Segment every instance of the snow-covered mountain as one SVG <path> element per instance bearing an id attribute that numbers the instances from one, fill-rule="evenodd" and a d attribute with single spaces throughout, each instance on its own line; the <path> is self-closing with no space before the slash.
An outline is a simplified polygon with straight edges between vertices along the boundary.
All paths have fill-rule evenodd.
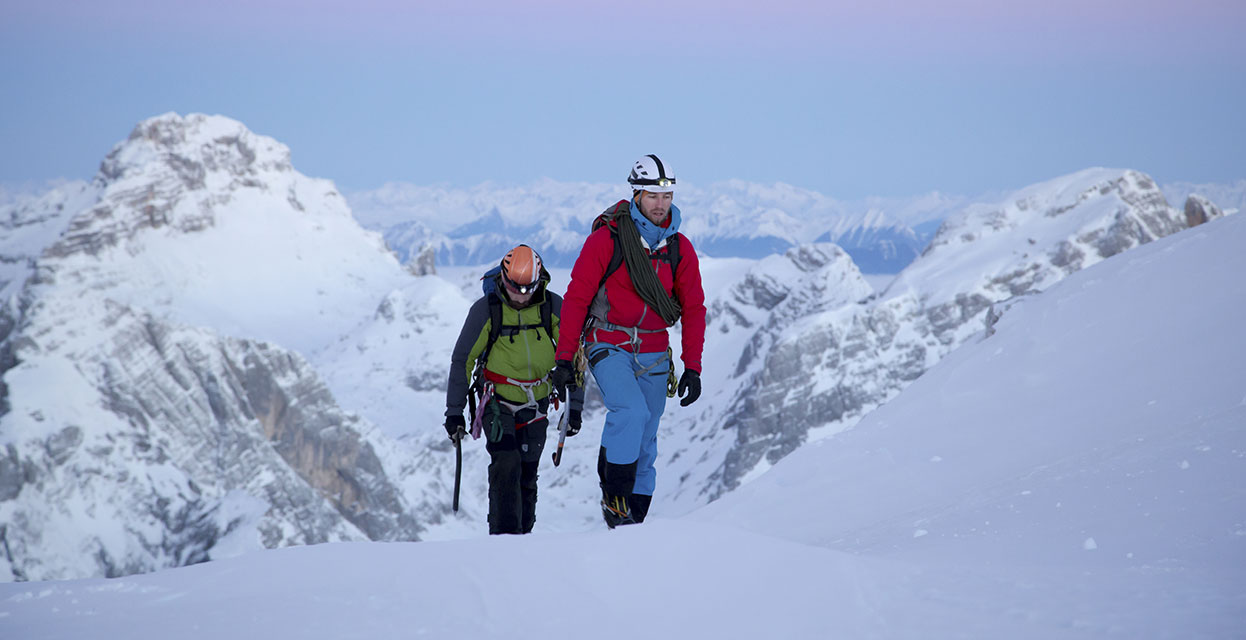
<path id="1" fill-rule="evenodd" d="M 337 544 L 258 552 L 242 557 L 123 579 L 0 585 L 0 637 L 252 638 L 289 637 L 316 639 L 399 637 L 635 638 L 638 626 L 652 638 L 977 638 L 1058 639 L 1240 637 L 1246 590 L 1246 466 L 1242 465 L 1246 344 L 1239 336 L 1246 319 L 1246 218 L 1234 216 L 1141 247 L 1081 271 L 1012 307 L 987 338 L 971 340 L 849 431 L 803 447 L 756 480 L 687 518 L 653 516 L 642 526 L 586 532 L 401 544 Z M 620 614 L 639 594 L 646 594 L 639 612 Z"/>
<path id="2" fill-rule="evenodd" d="M 1169 206 L 1153 181 L 1138 171 L 1091 169 L 1023 189 L 994 204 L 976 204 L 947 220 L 922 256 L 903 271 L 881 296 L 867 298 L 865 284 L 849 262 L 835 267 L 837 291 L 848 293 L 839 301 L 828 301 L 822 292 L 827 278 L 820 274 L 811 281 L 798 275 L 769 276 L 755 272 L 711 301 L 712 336 L 747 345 L 743 351 L 724 349 L 707 365 L 706 388 L 718 390 L 701 414 L 678 417 L 665 426 L 667 464 L 681 473 L 677 499 L 690 507 L 725 494 L 807 442 L 843 430 L 893 396 L 966 340 L 987 330 L 987 318 L 995 319 L 1019 299 L 1043 290 L 1072 273 L 1131 248 L 1187 228 L 1185 212 Z M 721 462 L 687 464 L 685 452 L 698 451 Z M 799 254 L 788 253 L 788 260 L 800 264 Z M 762 271 L 775 268 L 763 262 L 756 267 Z"/>
<path id="3" fill-rule="evenodd" d="M 439 265 L 476 265 L 493 263 L 520 238 L 538 248 L 549 265 L 570 268 L 595 215 L 628 194 L 625 184 L 562 183 L 547 179 L 525 187 L 505 187 L 487 184 L 466 190 L 389 183 L 380 189 L 349 194 L 356 217 L 367 227 L 383 232 L 388 243 L 404 262 L 432 246 Z M 935 193 L 911 199 L 872 199 L 860 202 L 841 202 L 818 193 L 783 184 L 764 185 L 731 180 L 706 187 L 682 186 L 675 201 L 685 212 L 683 231 L 698 240 L 698 252 L 717 257 L 765 258 L 814 239 L 840 244 L 869 273 L 896 273 L 918 255 L 929 240 L 938 222 L 972 200 Z"/>
<path id="4" fill-rule="evenodd" d="M 224 117 L 165 115 L 143 122 L 108 155 L 91 185 L 69 185 L 8 213 L 3 231 L 6 306 L 0 320 L 4 387 L 0 445 L 0 579 L 38 579 L 127 574 L 218 557 L 260 544 L 270 547 L 339 540 L 416 539 L 422 528 L 399 485 L 391 442 L 358 416 L 343 410 L 305 356 L 331 344 L 378 308 L 378 290 L 399 289 L 410 279 L 377 235 L 361 231 L 330 182 L 305 178 L 292 169 L 287 148 Z"/>
<path id="5" fill-rule="evenodd" d="M 0 271 L 6 303 L 0 324 L 0 548 L 5 549 L 0 578 L 37 579 L 116 575 L 225 557 L 249 548 L 341 540 L 425 540 L 484 536 L 487 456 L 477 442 L 464 447 L 462 508 L 456 515 L 448 508 L 454 456 L 441 428 L 446 367 L 462 318 L 479 293 L 478 268 L 450 268 L 428 275 L 427 257 L 399 261 L 376 232 L 364 231 L 331 183 L 298 175 L 284 146 L 223 117 L 167 115 L 144 122 L 106 158 L 94 182 L 64 185 L 41 198 L 0 209 Z M 982 327 L 982 316 L 1119 251 L 1188 225 L 1140 173 L 1094 169 L 1046 183 L 952 216 L 924 255 L 878 298 L 848 252 L 832 243 L 800 244 L 762 259 L 708 258 L 702 262 L 711 311 L 703 399 L 688 409 L 671 402 L 663 425 L 657 517 L 689 510 L 729 491 L 810 440 L 840 431 L 891 397 Z M 531 205 L 548 213 L 531 232 L 578 251 L 589 221 L 581 218 L 614 199 L 616 188 L 545 183 L 502 199 L 524 206 L 499 206 L 495 186 L 474 193 L 429 189 L 454 220 L 420 217 L 421 233 L 459 234 L 462 247 L 510 246 Z M 857 224 L 798 221 L 786 212 L 833 206 L 795 188 L 731 183 L 685 227 L 698 247 L 745 237 L 715 234 L 721 224 L 794 243 L 801 237 L 853 238 Z M 543 465 L 537 532 L 599 529 L 595 461 L 603 411 L 591 388 L 583 434 L 570 441 L 563 466 Z M 951 200 L 937 197 L 908 211 L 934 211 Z M 861 221 L 885 231 L 892 218 L 872 214 Z M 554 267 L 554 291 L 566 289 L 567 269 Z"/>

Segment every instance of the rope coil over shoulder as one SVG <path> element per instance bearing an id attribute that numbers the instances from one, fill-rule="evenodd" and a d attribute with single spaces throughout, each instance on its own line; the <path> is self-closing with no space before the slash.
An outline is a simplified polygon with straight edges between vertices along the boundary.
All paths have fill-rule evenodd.
<path id="1" fill-rule="evenodd" d="M 667 293 L 650 261 L 648 253 L 644 250 L 640 234 L 630 214 L 617 213 L 616 216 L 619 245 L 623 253 L 623 258 L 636 291 L 643 301 L 657 312 L 668 326 L 674 325 L 681 315 L 681 308 L 679 302 Z M 678 242 L 677 236 L 673 236 L 668 242 Z"/>

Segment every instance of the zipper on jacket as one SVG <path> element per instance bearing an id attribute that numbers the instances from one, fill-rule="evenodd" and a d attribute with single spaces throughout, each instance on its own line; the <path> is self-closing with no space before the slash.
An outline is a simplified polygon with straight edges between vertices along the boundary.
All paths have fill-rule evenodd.
<path id="1" fill-rule="evenodd" d="M 525 352 L 527 360 L 527 366 L 528 374 L 526 379 L 531 380 L 536 378 L 532 364 L 532 355 L 528 335 L 529 332 L 525 331 L 524 334 L 524 340 Z"/>

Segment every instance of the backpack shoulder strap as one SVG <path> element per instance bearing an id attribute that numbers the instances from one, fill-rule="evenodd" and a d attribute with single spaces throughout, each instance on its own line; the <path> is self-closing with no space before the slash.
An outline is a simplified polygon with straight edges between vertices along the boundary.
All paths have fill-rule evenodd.
<path id="1" fill-rule="evenodd" d="M 608 226 L 613 242 L 613 251 L 606 270 L 599 284 L 599 289 L 611 275 L 621 267 L 623 262 L 623 254 L 617 227 L 613 225 Z M 621 215 L 630 215 L 630 200 L 621 200 L 601 214 L 594 220 L 593 231 L 614 220 Z"/>
<path id="2" fill-rule="evenodd" d="M 489 313 L 490 323 L 489 332 L 486 344 L 478 359 L 478 368 L 483 368 L 487 362 L 492 348 L 502 332 L 502 315 L 501 302 L 496 292 L 491 292 L 488 296 Z"/>
<path id="3" fill-rule="evenodd" d="M 486 344 L 477 360 L 478 368 L 483 368 L 487 363 L 491 350 L 501 335 L 504 329 L 508 329 L 512 342 L 519 331 L 540 327 L 544 328 L 552 343 L 556 346 L 557 338 L 552 326 L 552 301 L 547 294 L 545 298 L 539 307 L 540 325 L 530 325 L 522 324 L 503 327 L 502 310 L 502 302 L 496 293 L 491 293 L 488 299 L 489 304 L 490 322 L 489 332 Z"/>
<path id="4" fill-rule="evenodd" d="M 552 326 L 552 300 L 547 292 L 544 300 L 540 306 L 540 312 L 541 324 L 545 330 L 546 334 L 550 339 L 556 350 L 557 340 L 558 336 L 554 332 Z"/>
<path id="5" fill-rule="evenodd" d="M 681 259 L 680 246 L 682 243 L 680 239 L 681 235 L 677 232 L 668 239 L 667 244 L 668 257 L 670 262 L 672 278 L 673 283 L 677 284 L 678 272 L 678 267 Z M 673 294 L 672 299 L 678 299 Z"/>
<path id="6" fill-rule="evenodd" d="M 630 215 L 630 200 L 621 200 L 608 208 L 602 213 L 595 218 L 590 231 L 595 231 L 602 226 L 614 220 L 621 215 Z"/>
<path id="7" fill-rule="evenodd" d="M 619 236 L 617 230 L 611 226 L 610 231 L 613 242 L 613 248 L 611 258 L 606 270 L 599 284 L 599 287 L 616 271 L 622 266 L 623 260 L 623 253 Z"/>

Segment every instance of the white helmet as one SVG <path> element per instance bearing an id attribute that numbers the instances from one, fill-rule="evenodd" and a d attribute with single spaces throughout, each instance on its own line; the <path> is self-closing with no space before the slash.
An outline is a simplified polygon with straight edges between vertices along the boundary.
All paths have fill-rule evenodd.
<path id="1" fill-rule="evenodd" d="M 634 165 L 628 178 L 629 185 L 635 190 L 643 190 L 656 193 L 673 192 L 676 181 L 676 177 L 670 166 L 665 164 L 655 155 L 649 154 L 639 159 Z"/>

